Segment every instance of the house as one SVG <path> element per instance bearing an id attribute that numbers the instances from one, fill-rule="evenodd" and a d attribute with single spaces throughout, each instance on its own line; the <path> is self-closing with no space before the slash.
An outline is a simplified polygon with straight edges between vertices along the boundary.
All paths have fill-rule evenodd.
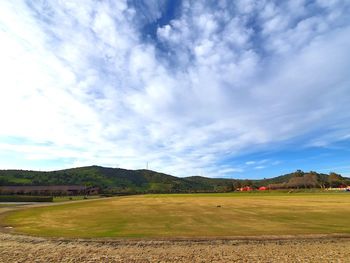
<path id="1" fill-rule="evenodd" d="M 269 188 L 264 186 L 261 186 L 261 188 L 260 186 L 258 190 L 260 191 L 264 191 L 269 190 Z"/>
<path id="2" fill-rule="evenodd" d="M 248 186 L 240 188 L 240 191 L 253 191 L 253 188 Z"/>

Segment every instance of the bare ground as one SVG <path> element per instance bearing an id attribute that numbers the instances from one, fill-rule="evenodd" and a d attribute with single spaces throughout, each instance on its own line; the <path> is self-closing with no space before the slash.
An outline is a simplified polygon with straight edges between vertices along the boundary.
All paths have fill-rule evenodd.
<path id="1" fill-rule="evenodd" d="M 77 240 L 49 239 L 16 235 L 5 233 L 0 233 L 0 262 L 350 262 L 350 239 L 337 237 L 300 239 L 300 238 L 285 239 L 249 240 L 216 240 L 212 239 L 208 240 Z"/>

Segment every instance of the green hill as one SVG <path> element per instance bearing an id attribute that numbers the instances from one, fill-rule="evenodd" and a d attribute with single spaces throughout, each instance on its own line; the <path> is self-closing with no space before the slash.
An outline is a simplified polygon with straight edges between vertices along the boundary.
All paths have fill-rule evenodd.
<path id="1" fill-rule="evenodd" d="M 184 178 L 180 178 L 165 174 L 149 170 L 131 170 L 115 168 L 109 168 L 97 166 L 84 167 L 48 172 L 31 171 L 21 170 L 0 170 L 0 185 L 83 185 L 100 187 L 104 192 L 111 193 L 146 193 L 150 192 L 157 193 L 162 192 L 166 193 L 171 192 L 185 192 L 208 191 L 212 191 L 216 188 L 214 184 L 209 185 Z"/>
<path id="2" fill-rule="evenodd" d="M 105 193 L 160 193 L 183 192 L 223 192 L 232 191 L 239 187 L 248 186 L 258 187 L 261 186 L 271 186 L 271 188 L 289 188 L 336 187 L 343 184 L 350 185 L 350 179 L 334 173 L 328 174 L 321 174 L 314 172 L 305 173 L 299 170 L 295 172 L 273 178 L 258 180 L 247 180 L 227 179 L 209 178 L 196 176 L 181 178 L 149 170 L 131 170 L 116 168 L 109 168 L 97 166 L 82 167 L 48 172 L 20 170 L 0 170 L 0 186 L 19 185 L 76 185 L 97 186 Z"/>

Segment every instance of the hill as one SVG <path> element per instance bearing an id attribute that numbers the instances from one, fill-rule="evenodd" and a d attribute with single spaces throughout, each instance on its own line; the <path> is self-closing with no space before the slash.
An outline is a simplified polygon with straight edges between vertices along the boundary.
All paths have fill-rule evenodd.
<path id="1" fill-rule="evenodd" d="M 350 185 L 350 179 L 334 173 L 328 174 L 321 174 L 314 172 L 305 173 L 299 170 L 295 172 L 273 178 L 258 180 L 243 180 L 233 179 L 211 178 L 196 176 L 181 178 L 170 175 L 149 170 L 131 170 L 116 168 L 110 168 L 98 166 L 89 166 L 48 172 L 20 170 L 0 170 L 0 186 L 17 185 L 77 185 L 96 186 L 102 189 L 103 193 L 160 193 L 183 192 L 225 192 L 232 191 L 239 187 L 248 186 L 256 187 L 263 186 L 269 186 L 272 188 L 305 188 L 318 187 L 322 188 L 331 186 L 336 187 L 343 184 Z"/>
<path id="2" fill-rule="evenodd" d="M 213 184 L 207 184 L 184 178 L 180 178 L 162 173 L 149 170 L 131 170 L 116 168 L 110 168 L 98 166 L 83 167 L 47 172 L 19 170 L 0 170 L 0 185 L 83 185 L 100 187 L 105 193 L 146 193 L 151 192 L 155 193 L 162 192 L 166 193 L 173 192 L 185 192 L 208 191 L 214 191 L 217 187 Z M 231 184 L 227 180 L 226 184 Z"/>

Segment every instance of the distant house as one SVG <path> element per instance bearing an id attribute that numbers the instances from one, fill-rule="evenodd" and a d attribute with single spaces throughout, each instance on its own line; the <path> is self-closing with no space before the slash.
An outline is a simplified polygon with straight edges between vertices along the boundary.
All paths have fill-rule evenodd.
<path id="1" fill-rule="evenodd" d="M 253 191 L 253 188 L 248 186 L 240 188 L 240 191 Z"/>
<path id="2" fill-rule="evenodd" d="M 93 195 L 99 193 L 99 188 L 95 187 L 91 187 L 72 185 L 55 185 L 53 186 L 0 186 L 0 194 L 5 195 L 17 194 L 30 195 L 85 195 Z"/>
<path id="3" fill-rule="evenodd" d="M 261 188 L 260 186 L 258 190 L 260 191 L 264 191 L 269 190 L 269 188 L 264 186 L 261 186 Z"/>

